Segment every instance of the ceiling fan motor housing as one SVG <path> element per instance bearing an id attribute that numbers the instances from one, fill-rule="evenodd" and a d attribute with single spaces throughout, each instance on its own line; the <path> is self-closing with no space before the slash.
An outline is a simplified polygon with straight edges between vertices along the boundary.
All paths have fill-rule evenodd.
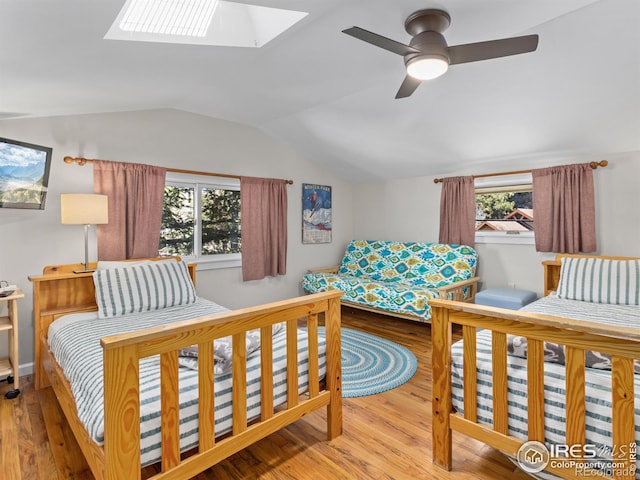
<path id="1" fill-rule="evenodd" d="M 434 31 L 425 31 L 414 36 L 409 44 L 410 46 L 420 50 L 420 53 L 409 53 L 404 56 L 405 65 L 411 62 L 418 57 L 423 58 L 440 58 L 448 63 L 450 60 L 448 52 L 448 47 L 445 38 L 441 33 Z"/>

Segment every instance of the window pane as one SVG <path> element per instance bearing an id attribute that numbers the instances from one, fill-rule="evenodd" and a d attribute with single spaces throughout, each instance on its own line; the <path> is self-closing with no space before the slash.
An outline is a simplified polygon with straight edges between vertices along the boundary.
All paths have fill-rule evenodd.
<path id="1" fill-rule="evenodd" d="M 532 190 L 524 191 L 520 189 L 517 191 L 506 191 L 491 193 L 476 193 L 476 231 L 510 231 L 525 232 L 534 230 L 533 220 L 532 199 Z"/>
<path id="2" fill-rule="evenodd" d="M 202 255 L 241 253 L 240 200 L 240 190 L 202 188 Z"/>
<path id="3" fill-rule="evenodd" d="M 164 193 L 164 202 L 159 250 L 161 255 L 169 255 L 194 256 L 194 189 L 191 187 L 181 187 L 170 185 L 166 185 Z"/>

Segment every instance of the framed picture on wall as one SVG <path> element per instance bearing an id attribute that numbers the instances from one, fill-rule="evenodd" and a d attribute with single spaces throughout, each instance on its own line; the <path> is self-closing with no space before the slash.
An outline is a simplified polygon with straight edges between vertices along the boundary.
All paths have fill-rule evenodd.
<path id="1" fill-rule="evenodd" d="M 314 184 L 302 184 L 302 240 L 303 244 L 309 244 L 330 243 L 332 240 L 332 193 L 331 186 L 327 186 Z"/>
<path id="2" fill-rule="evenodd" d="M 36 209 L 44 210 L 52 153 L 51 148 L 4 138 L 0 138 L 0 207 L 5 208 Z"/>

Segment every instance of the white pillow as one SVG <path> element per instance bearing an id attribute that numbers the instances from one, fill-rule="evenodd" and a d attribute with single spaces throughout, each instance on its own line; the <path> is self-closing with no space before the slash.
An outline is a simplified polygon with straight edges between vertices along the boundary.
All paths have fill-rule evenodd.
<path id="1" fill-rule="evenodd" d="M 640 260 L 613 260 L 590 257 L 563 257 L 557 294 L 559 298 L 597 303 L 624 305 L 640 305 Z"/>
<path id="2" fill-rule="evenodd" d="M 151 262 L 129 267 L 121 267 L 108 269 L 96 270 L 93 275 L 95 294 L 99 318 L 105 318 L 133 313 L 151 311 L 195 302 L 197 298 L 194 286 L 188 272 L 187 266 L 183 261 Z"/>

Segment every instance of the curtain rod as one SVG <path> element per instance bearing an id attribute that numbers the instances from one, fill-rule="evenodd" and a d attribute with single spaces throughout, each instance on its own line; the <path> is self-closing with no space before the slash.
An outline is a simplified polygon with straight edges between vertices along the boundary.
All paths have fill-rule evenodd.
<path id="1" fill-rule="evenodd" d="M 471 177 L 476 178 L 490 177 L 530 173 L 533 171 L 531 170 L 520 170 L 518 171 L 514 171 L 504 172 L 485 174 L 475 175 Z M 594 161 L 587 163 L 592 169 L 596 169 L 599 167 L 605 167 L 609 164 L 607 160 L 602 160 L 598 162 Z M 435 178 L 433 183 L 442 183 L 445 178 Z"/>
<path id="2" fill-rule="evenodd" d="M 218 173 L 206 172 L 191 170 L 180 169 L 170 168 L 166 168 L 167 172 L 198 175 L 211 176 L 227 178 L 232 178 L 239 179 L 242 177 L 239 175 L 224 174 Z M 76 157 L 64 156 L 64 162 L 69 164 L 76 163 L 81 166 L 94 161 L 93 159 L 89 159 Z M 295 182 L 292 180 L 285 180 L 286 183 L 291 185 Z"/>

